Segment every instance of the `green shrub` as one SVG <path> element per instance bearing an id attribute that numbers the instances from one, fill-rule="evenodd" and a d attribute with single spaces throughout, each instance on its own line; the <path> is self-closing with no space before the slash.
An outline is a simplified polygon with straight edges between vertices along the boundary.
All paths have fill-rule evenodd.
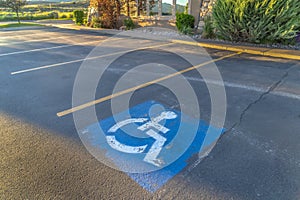
<path id="1" fill-rule="evenodd" d="M 59 16 L 58 12 L 53 12 L 49 13 L 49 18 L 54 19 L 58 19 L 59 17 Z"/>
<path id="2" fill-rule="evenodd" d="M 68 18 L 67 17 L 67 15 L 65 14 L 63 14 L 58 17 L 62 19 Z"/>
<path id="3" fill-rule="evenodd" d="M 74 19 L 76 24 L 81 25 L 83 24 L 84 14 L 85 13 L 81 10 L 75 10 L 73 13 Z"/>
<path id="4" fill-rule="evenodd" d="M 126 26 L 126 30 L 132 30 L 135 26 L 135 25 L 132 19 L 130 18 L 126 19 L 124 19 L 124 25 Z"/>
<path id="5" fill-rule="evenodd" d="M 73 12 L 60 12 L 59 14 L 59 18 L 62 19 L 72 19 L 73 17 Z"/>
<path id="6" fill-rule="evenodd" d="M 186 26 L 182 28 L 181 33 L 185 34 L 186 35 L 191 35 L 193 32 L 193 28 Z"/>
<path id="7" fill-rule="evenodd" d="M 179 31 L 183 33 L 183 31 L 187 30 L 188 29 L 193 29 L 194 27 L 195 19 L 192 15 L 181 13 L 177 13 L 176 16 L 176 26 Z"/>
<path id="8" fill-rule="evenodd" d="M 91 27 L 96 28 L 102 28 L 102 24 L 100 18 L 98 17 L 94 17 L 96 16 L 92 17 L 92 19 L 90 25 Z"/>
<path id="9" fill-rule="evenodd" d="M 212 16 L 209 15 L 205 17 L 204 20 L 204 27 L 202 35 L 203 38 L 211 39 L 215 38 L 214 28 L 213 24 L 213 20 Z"/>
<path id="10" fill-rule="evenodd" d="M 232 41 L 238 41 L 258 43 L 292 43 L 300 26 L 300 0 L 217 0 L 213 10 L 213 15 L 214 25 L 216 29 L 216 34 L 219 38 Z"/>

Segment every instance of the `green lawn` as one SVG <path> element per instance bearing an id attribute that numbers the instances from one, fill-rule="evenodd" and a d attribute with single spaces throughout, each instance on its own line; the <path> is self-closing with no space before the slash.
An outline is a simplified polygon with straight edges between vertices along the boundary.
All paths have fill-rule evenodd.
<path id="1" fill-rule="evenodd" d="M 26 12 L 20 13 L 20 20 L 34 20 L 51 19 L 72 19 L 73 17 L 73 12 L 67 12 L 54 11 L 50 12 Z M 10 21 L 17 20 L 17 18 L 16 13 L 12 12 L 2 11 L 0 11 L 0 21 Z"/>
<path id="2" fill-rule="evenodd" d="M 32 26 L 42 26 L 42 25 L 34 23 L 19 23 L 21 24 L 17 23 L 10 23 L 8 24 L 0 24 L 0 29 L 3 28 L 10 28 L 17 27 Z"/>

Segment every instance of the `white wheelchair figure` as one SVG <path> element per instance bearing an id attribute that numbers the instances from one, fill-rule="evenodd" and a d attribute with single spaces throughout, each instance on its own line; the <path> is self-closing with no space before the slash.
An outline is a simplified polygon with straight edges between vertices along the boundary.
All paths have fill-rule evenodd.
<path id="1" fill-rule="evenodd" d="M 157 158 L 162 149 L 167 139 L 154 130 L 155 129 L 164 134 L 171 130 L 159 124 L 162 120 L 166 120 L 175 119 L 177 116 L 175 112 L 169 111 L 164 111 L 158 116 L 152 119 L 144 118 L 133 118 L 124 120 L 117 123 L 108 130 L 109 133 L 114 133 L 122 127 L 132 123 L 141 123 L 146 122 L 137 128 L 139 129 L 137 130 L 146 131 L 146 134 L 155 139 L 155 141 L 146 155 L 143 160 L 146 162 L 159 167 L 165 163 L 161 160 Z M 128 153 L 132 154 L 143 153 L 148 146 L 149 145 L 137 146 L 129 146 L 121 143 L 117 140 L 115 136 L 109 134 L 106 138 L 107 142 L 112 148 L 121 152 Z"/>

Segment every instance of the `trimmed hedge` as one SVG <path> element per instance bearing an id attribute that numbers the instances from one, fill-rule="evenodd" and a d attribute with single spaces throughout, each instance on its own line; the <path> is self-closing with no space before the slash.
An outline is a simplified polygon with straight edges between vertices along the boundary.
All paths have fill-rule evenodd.
<path id="1" fill-rule="evenodd" d="M 194 27 L 195 20 L 194 16 L 188 14 L 182 13 L 177 13 L 176 16 L 176 26 L 179 31 L 180 32 L 185 33 L 185 34 L 189 32 L 191 32 Z"/>
<path id="2" fill-rule="evenodd" d="M 300 27 L 300 0 L 217 0 L 213 10 L 213 19 L 217 37 L 225 40 L 258 43 L 283 43 L 285 44 L 294 43 L 296 35 Z"/>
<path id="3" fill-rule="evenodd" d="M 73 13 L 74 20 L 76 24 L 81 25 L 83 24 L 84 20 L 84 12 L 81 10 L 75 10 Z"/>
<path id="4" fill-rule="evenodd" d="M 124 19 L 124 25 L 126 26 L 126 30 L 131 30 L 135 28 L 135 25 L 132 19 L 130 18 L 126 19 Z"/>

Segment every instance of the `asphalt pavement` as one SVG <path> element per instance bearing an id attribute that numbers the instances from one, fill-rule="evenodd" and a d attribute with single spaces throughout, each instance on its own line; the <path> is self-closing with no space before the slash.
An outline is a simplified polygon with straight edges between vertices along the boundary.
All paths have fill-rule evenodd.
<path id="1" fill-rule="evenodd" d="M 117 36 L 112 40 L 113 35 L 85 30 L 73 30 L 51 27 L 37 27 L 0 31 L 0 151 L 0 199 L 242 199 L 288 199 L 295 200 L 300 199 L 300 66 L 300 61 L 213 49 L 203 49 L 195 54 L 198 48 L 185 44 L 169 44 L 165 41 Z M 211 122 L 214 102 L 210 99 L 211 91 L 205 80 L 215 87 L 224 86 L 226 94 L 226 117 L 222 128 L 224 132 L 208 156 L 200 160 L 192 156 L 185 160 L 186 165 L 171 176 L 160 176 L 169 178 L 162 185 L 156 176 L 144 176 L 144 186 L 134 175 L 117 170 L 96 159 L 84 145 L 78 127 L 83 128 L 110 118 L 114 114 L 111 110 L 111 102 L 114 97 L 109 95 L 127 90 L 127 86 L 118 92 L 112 89 L 129 70 L 134 79 L 125 79 L 126 84 L 134 86 L 138 83 L 141 86 L 132 90 L 132 97 L 129 103 L 130 108 L 152 101 L 158 102 L 175 111 L 184 109 L 192 115 L 195 110 L 188 98 L 184 99 L 187 103 L 181 104 L 180 99 L 165 86 L 158 85 L 158 81 L 152 84 L 140 84 L 148 73 L 157 78 L 168 77 L 168 72 L 142 71 L 132 71 L 133 66 L 140 66 L 148 63 L 155 63 L 172 67 L 190 83 L 196 95 L 201 113 L 201 120 L 207 124 Z M 85 116 L 87 110 L 92 109 L 88 106 L 75 111 L 71 109 L 78 106 L 72 99 L 76 77 L 82 65 L 87 61 L 99 63 L 99 68 L 105 63 L 110 63 L 110 68 L 104 72 L 100 84 L 95 89 L 93 98 L 101 100 L 92 103 L 97 120 L 93 120 L 83 117 L 78 125 L 73 116 Z M 200 59 L 204 67 L 216 66 L 223 80 L 222 84 L 215 80 L 208 80 L 198 74 L 196 69 L 183 71 L 192 67 L 191 63 L 179 57 L 173 52 L 185 52 L 189 55 L 204 55 Z M 93 66 L 87 69 L 88 75 L 84 77 L 83 88 L 88 89 L 93 77 L 97 75 L 97 69 Z M 165 80 L 167 84 L 175 86 L 179 84 L 170 77 Z M 111 63 L 112 57 L 120 54 L 127 54 Z M 100 50 L 94 51 L 101 43 L 105 43 Z M 93 99 L 83 98 L 82 103 Z M 122 108 L 116 108 L 117 113 L 122 112 Z M 133 47 L 135 41 L 140 47 Z M 83 90 L 83 97 L 88 92 Z"/>

